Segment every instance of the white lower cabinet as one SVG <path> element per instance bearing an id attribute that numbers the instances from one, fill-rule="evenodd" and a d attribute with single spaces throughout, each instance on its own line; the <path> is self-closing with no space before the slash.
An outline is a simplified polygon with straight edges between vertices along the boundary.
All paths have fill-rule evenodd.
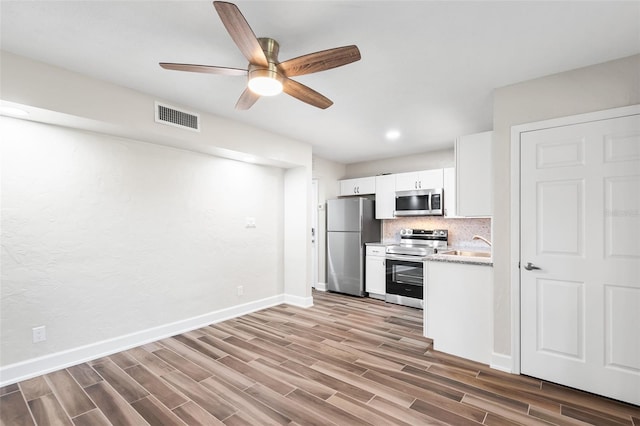
<path id="1" fill-rule="evenodd" d="M 429 261 L 427 265 L 425 292 L 425 317 L 424 331 L 425 337 L 433 339 L 433 349 L 486 364 L 490 364 L 491 360 L 493 340 L 492 325 L 492 296 L 493 270 L 492 266 L 449 262 Z"/>
<path id="2" fill-rule="evenodd" d="M 386 284 L 385 286 L 386 277 L 385 246 L 376 246 L 366 245 L 365 273 L 366 292 L 368 292 L 370 297 L 381 299 L 384 299 L 386 291 Z"/>

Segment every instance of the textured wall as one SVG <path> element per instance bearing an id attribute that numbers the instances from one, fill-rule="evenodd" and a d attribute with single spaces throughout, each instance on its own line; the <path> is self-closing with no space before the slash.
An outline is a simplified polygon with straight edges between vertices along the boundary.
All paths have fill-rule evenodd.
<path id="1" fill-rule="evenodd" d="M 384 173 L 398 173 L 452 167 L 455 165 L 454 141 L 451 141 L 451 148 L 442 150 L 424 152 L 405 156 L 348 164 L 346 167 L 346 175 L 340 178 L 352 178 L 372 176 Z"/>
<path id="2" fill-rule="evenodd" d="M 494 352 L 502 354 L 511 354 L 510 254 L 513 249 L 510 245 L 511 239 L 510 209 L 511 203 L 511 127 L 515 125 L 636 104 L 640 103 L 640 54 L 629 57 L 541 78 L 498 89 L 494 93 L 494 138 L 493 142 L 494 226 Z"/>
<path id="3" fill-rule="evenodd" d="M 316 206 L 318 217 L 318 231 L 317 235 L 318 253 L 318 279 L 319 283 L 327 283 L 326 271 L 326 200 L 339 197 L 339 185 L 338 181 L 344 177 L 346 172 L 346 165 L 328 160 L 313 155 L 312 163 L 313 165 L 313 178 L 318 180 L 318 205 L 323 207 L 321 209 Z"/>
<path id="4" fill-rule="evenodd" d="M 283 293 L 283 170 L 243 163 L 151 144 L 42 124 L 0 117 L 2 147 L 1 362 L 5 365 L 146 329 L 247 302 Z M 31 327 L 40 325 L 47 326 L 47 342 L 31 344 Z M 257 228 L 245 228 L 246 216 L 255 217 Z M 237 296 L 237 285 L 244 286 L 244 296 Z"/>

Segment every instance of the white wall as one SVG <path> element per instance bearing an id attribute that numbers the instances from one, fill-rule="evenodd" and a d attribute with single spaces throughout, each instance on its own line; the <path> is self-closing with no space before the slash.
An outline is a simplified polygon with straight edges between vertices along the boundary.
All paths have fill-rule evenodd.
<path id="1" fill-rule="evenodd" d="M 507 355 L 511 354 L 510 301 L 510 238 L 510 202 L 511 150 L 510 132 L 512 126 L 525 123 L 636 104 L 640 104 L 640 54 L 629 57 L 541 78 L 498 89 L 494 91 L 494 135 L 493 152 L 494 218 L 493 222 L 494 296 L 494 352 Z"/>
<path id="2" fill-rule="evenodd" d="M 312 306 L 310 261 L 311 251 L 310 233 L 311 227 L 311 213 L 310 209 L 311 195 L 311 169 L 304 167 L 288 168 L 285 173 L 284 200 L 284 259 L 285 263 L 284 274 L 284 286 L 286 301 L 305 307 Z"/>
<path id="3" fill-rule="evenodd" d="M 339 185 L 338 181 L 344 177 L 346 173 L 346 165 L 328 160 L 313 155 L 313 178 L 318 180 L 318 204 L 324 207 L 318 210 L 318 235 L 317 239 L 318 247 L 318 279 L 319 283 L 326 283 L 326 200 L 337 198 L 339 194 Z M 317 206 L 312 206 L 312 208 L 317 208 Z"/>
<path id="4" fill-rule="evenodd" d="M 135 91 L 0 50 L 0 96 L 2 100 L 23 104 L 34 109 L 31 119 L 100 132 L 229 158 L 242 159 L 249 155 L 259 162 L 286 167 L 302 166 L 311 168 L 311 146 L 307 144 L 220 117 L 194 110 L 200 114 L 200 132 L 194 132 L 156 123 L 154 119 L 154 101 L 164 101 L 152 95 Z M 167 102 L 179 108 L 183 106 Z M 187 110 L 194 111 L 187 106 Z"/>
<path id="5" fill-rule="evenodd" d="M 2 212 L 2 320 L 0 384 L 65 366 L 157 338 L 163 333 L 178 332 L 282 301 L 308 307 L 312 302 L 310 283 L 310 229 L 311 145 L 200 112 L 201 132 L 186 131 L 153 122 L 155 97 L 5 52 L 0 52 L 0 100 L 21 105 L 31 112 L 30 120 L 59 125 L 55 126 L 5 119 L 13 124 L 1 127 L 7 150 L 3 153 Z M 47 325 L 47 343 L 31 344 L 31 326 Z M 256 217 L 256 229 L 244 228 L 246 216 Z M 243 159 L 276 168 L 233 161 L 219 157 Z M 102 321 L 84 320 L 89 311 Z M 237 285 L 244 286 L 244 296 L 237 297 Z"/>
<path id="6" fill-rule="evenodd" d="M 434 169 L 451 167 L 455 167 L 455 155 L 452 140 L 451 145 L 451 149 L 432 151 L 405 156 L 348 164 L 346 167 L 346 174 L 343 178 L 352 178 L 373 176 L 384 173 L 398 173 Z"/>
<path id="7" fill-rule="evenodd" d="M 49 125 L 2 117 L 2 234 L 1 357 L 4 365 L 104 340 L 280 294 L 283 289 L 283 169 L 253 165 L 145 143 Z M 47 326 L 47 342 L 36 344 L 31 343 L 31 326 Z M 245 228 L 247 216 L 256 218 L 256 228 Z M 243 286 L 244 296 L 237 296 L 237 286 Z"/>

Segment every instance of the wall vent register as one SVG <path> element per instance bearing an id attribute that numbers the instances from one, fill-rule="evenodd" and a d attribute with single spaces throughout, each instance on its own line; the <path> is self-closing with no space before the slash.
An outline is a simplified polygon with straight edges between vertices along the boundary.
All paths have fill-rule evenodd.
<path id="1" fill-rule="evenodd" d="M 155 105 L 155 122 L 194 131 L 200 131 L 200 125 L 199 114 L 183 110 L 178 109 L 169 105 L 156 102 Z"/>

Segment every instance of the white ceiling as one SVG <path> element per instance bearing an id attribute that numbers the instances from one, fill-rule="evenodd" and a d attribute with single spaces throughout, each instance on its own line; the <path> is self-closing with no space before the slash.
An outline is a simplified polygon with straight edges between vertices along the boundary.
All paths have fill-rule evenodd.
<path id="1" fill-rule="evenodd" d="M 640 53 L 640 2 L 586 1 L 469 1 L 240 1 L 236 3 L 258 37 L 272 37 L 280 43 L 280 60 L 343 45 L 356 44 L 362 53 L 361 61 L 325 72 L 293 78 L 332 99 L 335 105 L 323 111 L 285 95 L 261 99 L 248 111 L 235 111 L 234 106 L 247 81 L 242 78 L 161 70 L 157 62 L 180 62 L 246 68 L 246 61 L 226 32 L 210 1 L 4 1 L 0 2 L 2 49 L 153 95 L 182 106 L 230 118 L 312 144 L 315 155 L 345 163 L 383 158 L 450 147 L 455 136 L 492 129 L 492 89 L 521 81 Z M 394 143 L 384 140 L 388 129 L 397 129 L 403 135 Z"/>

